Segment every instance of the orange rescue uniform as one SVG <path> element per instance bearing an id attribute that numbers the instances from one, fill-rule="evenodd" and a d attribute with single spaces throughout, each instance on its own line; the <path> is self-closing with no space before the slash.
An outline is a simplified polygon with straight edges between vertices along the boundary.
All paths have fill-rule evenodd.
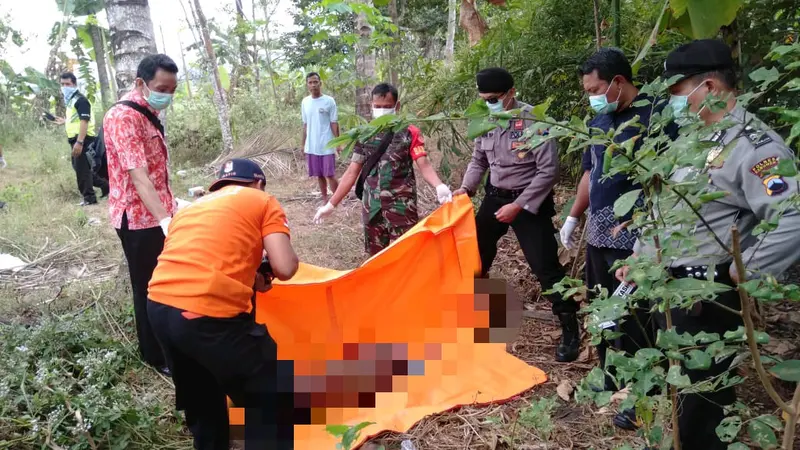
<path id="1" fill-rule="evenodd" d="M 175 215 L 170 225 L 164 247 L 149 285 L 149 296 L 150 300 L 200 315 L 219 318 L 230 318 L 242 313 L 251 313 L 254 278 L 263 256 L 262 246 L 253 244 L 262 241 L 265 236 L 277 232 L 289 234 L 288 224 L 284 211 L 276 198 L 260 190 L 236 185 L 229 185 L 199 199 Z"/>

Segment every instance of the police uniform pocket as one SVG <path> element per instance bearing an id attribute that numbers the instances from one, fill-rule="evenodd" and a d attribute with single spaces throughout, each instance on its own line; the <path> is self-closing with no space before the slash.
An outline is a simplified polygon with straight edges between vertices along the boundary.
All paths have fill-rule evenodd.
<path id="1" fill-rule="evenodd" d="M 492 138 L 484 138 L 482 139 L 481 140 L 481 149 L 485 152 L 489 152 L 494 151 L 495 143 L 494 139 Z"/>

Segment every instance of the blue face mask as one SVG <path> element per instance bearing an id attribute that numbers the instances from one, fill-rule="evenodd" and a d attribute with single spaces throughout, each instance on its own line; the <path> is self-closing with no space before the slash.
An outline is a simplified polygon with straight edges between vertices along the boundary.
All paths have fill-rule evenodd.
<path id="1" fill-rule="evenodd" d="M 157 110 L 163 110 L 167 108 L 171 104 L 173 96 L 172 94 L 153 91 L 148 88 L 149 94 L 147 97 L 147 101 L 149 105 L 153 108 Z"/>
<path id="2" fill-rule="evenodd" d="M 491 113 L 500 113 L 504 111 L 504 107 L 502 102 L 503 101 L 499 100 L 497 102 L 493 103 L 486 102 L 486 104 Z"/>
<path id="3" fill-rule="evenodd" d="M 672 95 L 669 101 L 669 105 L 672 109 L 674 119 L 681 125 L 681 122 L 686 122 L 689 110 L 689 97 L 706 82 L 704 81 L 690 92 L 688 95 L 678 96 L 680 95 Z"/>
<path id="4" fill-rule="evenodd" d="M 605 93 L 603 94 L 591 96 L 589 97 L 590 107 L 598 114 L 609 114 L 616 111 L 618 107 L 619 103 L 619 98 L 621 95 L 621 88 L 619 91 L 618 96 L 616 101 L 609 103 L 607 97 L 607 93 L 608 93 L 613 82 L 613 79 L 612 82 L 608 87 Z"/>
<path id="5" fill-rule="evenodd" d="M 65 103 L 69 103 L 70 100 L 74 94 L 78 91 L 78 87 L 68 86 L 62 86 L 61 88 L 62 94 L 64 98 Z"/>

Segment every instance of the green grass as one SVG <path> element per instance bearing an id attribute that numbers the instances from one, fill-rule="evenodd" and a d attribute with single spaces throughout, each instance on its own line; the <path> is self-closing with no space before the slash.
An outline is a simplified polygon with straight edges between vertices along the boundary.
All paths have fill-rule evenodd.
<path id="1" fill-rule="evenodd" d="M 127 270 L 117 266 L 124 260 L 117 236 L 109 225 L 106 201 L 86 208 L 77 206 L 80 200 L 65 138 L 59 129 L 47 129 L 5 117 L 0 122 L 28 126 L 25 130 L 16 129 L 11 137 L 4 140 L 3 153 L 10 166 L 0 172 L 0 200 L 7 204 L 0 212 L 0 252 L 9 253 L 30 261 L 45 257 L 35 269 L 16 274 L 0 273 L 0 449 L 22 450 L 48 448 L 79 449 L 191 449 L 191 441 L 173 409 L 173 387 L 142 363 L 136 351 L 133 317 Z M 200 182 L 202 173 L 198 171 L 183 179 L 174 176 L 176 189 Z M 92 218 L 101 220 L 99 225 L 90 225 Z"/>

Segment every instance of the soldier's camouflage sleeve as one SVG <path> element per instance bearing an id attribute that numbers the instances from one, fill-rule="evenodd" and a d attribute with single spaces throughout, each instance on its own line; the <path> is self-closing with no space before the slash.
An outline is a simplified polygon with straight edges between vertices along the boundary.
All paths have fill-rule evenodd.
<path id="1" fill-rule="evenodd" d="M 469 163 L 462 182 L 461 186 L 466 189 L 471 193 L 475 193 L 484 174 L 489 167 L 489 162 L 485 152 L 481 146 L 482 138 L 475 138 L 474 145 L 474 149 L 470 163 Z"/>
<path id="2" fill-rule="evenodd" d="M 770 174 L 771 169 L 777 166 L 781 160 L 794 161 L 793 154 L 785 145 L 777 134 L 769 133 L 772 141 L 755 149 L 744 137 L 740 141 L 740 145 L 744 144 L 750 147 L 743 153 L 744 157 L 739 168 L 745 200 L 758 219 L 767 220 L 777 217 L 779 213 L 779 203 L 798 192 L 798 180 Z M 797 243 L 797 238 L 800 233 L 800 212 L 795 208 L 790 208 L 780 217 L 777 228 L 763 236 L 763 239 L 749 247 L 743 254 L 745 265 L 748 271 L 778 276 L 800 258 L 800 247 Z"/>

